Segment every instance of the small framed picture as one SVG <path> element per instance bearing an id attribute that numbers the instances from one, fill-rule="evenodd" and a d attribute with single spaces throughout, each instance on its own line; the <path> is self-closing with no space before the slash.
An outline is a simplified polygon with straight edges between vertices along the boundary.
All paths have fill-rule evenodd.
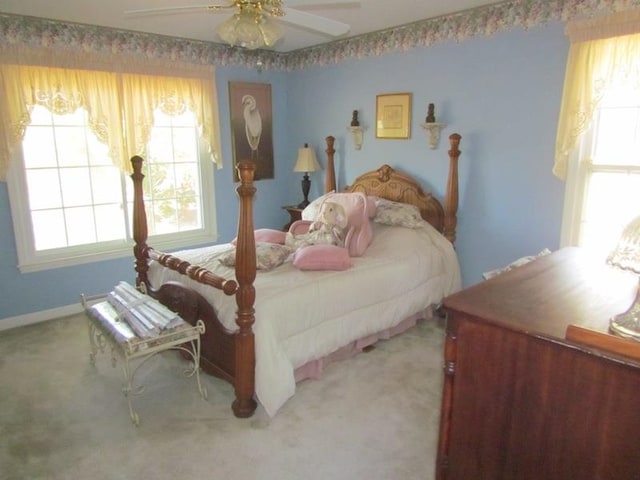
<path id="1" fill-rule="evenodd" d="M 376 96 L 376 138 L 389 139 L 406 139 L 410 138 L 411 109 L 412 97 L 412 93 L 395 93 L 391 94 L 381 94 Z"/>

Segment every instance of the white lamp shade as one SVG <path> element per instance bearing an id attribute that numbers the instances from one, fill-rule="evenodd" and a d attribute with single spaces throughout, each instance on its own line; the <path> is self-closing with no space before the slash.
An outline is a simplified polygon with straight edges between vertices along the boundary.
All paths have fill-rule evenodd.
<path id="1" fill-rule="evenodd" d="M 607 262 L 611 265 L 625 270 L 629 270 L 640 275 L 640 216 L 637 216 L 625 227 L 614 250 L 608 255 Z"/>
<path id="2" fill-rule="evenodd" d="M 306 145 L 304 147 L 299 149 L 296 163 L 294 167 L 294 172 L 312 172 L 320 170 L 321 168 L 317 160 L 314 150 Z"/>

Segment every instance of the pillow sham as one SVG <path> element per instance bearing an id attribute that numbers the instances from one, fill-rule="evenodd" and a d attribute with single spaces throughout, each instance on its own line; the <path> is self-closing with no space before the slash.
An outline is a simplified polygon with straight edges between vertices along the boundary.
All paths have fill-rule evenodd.
<path id="1" fill-rule="evenodd" d="M 352 266 L 349 253 L 346 248 L 333 245 L 322 244 L 320 245 L 313 245 L 301 248 L 295 251 L 293 258 L 293 265 L 300 270 L 346 270 Z"/>
<path id="2" fill-rule="evenodd" d="M 263 228 L 254 230 L 254 238 L 256 243 L 260 242 L 280 244 L 284 244 L 285 242 L 286 232 L 273 229 Z M 231 244 L 236 245 L 237 241 L 237 237 L 231 241 Z"/>
<path id="3" fill-rule="evenodd" d="M 375 202 L 376 204 L 376 212 L 373 221 L 380 224 L 395 226 L 400 226 L 408 228 L 418 228 L 423 227 L 426 221 L 422 217 L 419 209 L 414 205 L 397 202 L 381 198 L 377 198 Z"/>
<path id="4" fill-rule="evenodd" d="M 273 243 L 261 242 L 256 242 L 256 266 L 257 270 L 262 270 L 267 271 L 279 266 L 289 257 L 293 250 L 287 246 Z M 221 255 L 219 259 L 220 263 L 226 266 L 231 267 L 235 266 L 236 249 L 232 248 Z"/>

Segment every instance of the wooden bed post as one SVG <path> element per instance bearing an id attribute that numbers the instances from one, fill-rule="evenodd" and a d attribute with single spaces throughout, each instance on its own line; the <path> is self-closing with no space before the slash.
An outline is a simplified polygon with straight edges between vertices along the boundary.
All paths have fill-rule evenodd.
<path id="1" fill-rule="evenodd" d="M 130 159 L 133 168 L 133 172 L 130 177 L 133 181 L 134 187 L 133 214 L 133 236 L 135 243 L 133 250 L 135 259 L 136 283 L 136 287 L 140 288 L 143 283 L 145 290 L 148 286 L 148 279 L 147 274 L 148 268 L 147 253 L 148 247 L 146 242 L 148 237 L 147 221 L 144 202 L 143 189 L 143 182 L 144 176 L 141 171 L 143 160 L 140 156 L 134 156 Z"/>
<path id="2" fill-rule="evenodd" d="M 446 190 L 446 194 L 444 202 L 444 214 L 445 212 L 444 222 L 443 235 L 455 245 L 457 220 L 457 213 L 459 197 L 458 186 L 458 160 L 461 153 L 458 147 L 462 136 L 457 133 L 453 133 L 449 137 L 451 147 L 448 152 L 450 160 L 448 180 Z"/>
<path id="3" fill-rule="evenodd" d="M 236 295 L 236 302 L 238 307 L 236 320 L 239 330 L 235 335 L 235 379 L 234 384 L 236 398 L 232 405 L 235 416 L 243 418 L 250 417 L 255 411 L 257 404 L 254 398 L 255 388 L 255 342 L 252 327 L 255 320 L 255 288 L 253 284 L 256 276 L 256 251 L 253 221 L 253 200 L 256 190 L 253 184 L 255 165 L 247 161 L 241 161 L 237 167 L 240 184 L 236 189 L 240 199 L 238 227 L 236 249 L 236 277 L 238 284 L 238 289 Z"/>
<path id="4" fill-rule="evenodd" d="M 334 157 L 335 151 L 334 146 L 335 138 L 332 136 L 327 136 L 325 139 L 327 145 L 327 149 L 325 151 L 327 155 L 327 162 L 325 180 L 325 193 L 336 191 L 336 183 L 334 161 Z"/>

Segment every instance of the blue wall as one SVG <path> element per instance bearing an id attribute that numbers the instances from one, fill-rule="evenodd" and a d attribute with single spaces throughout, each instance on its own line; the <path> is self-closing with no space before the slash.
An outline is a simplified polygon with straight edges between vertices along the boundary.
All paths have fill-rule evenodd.
<path id="1" fill-rule="evenodd" d="M 557 123 L 568 48 L 562 25 L 554 24 L 528 31 L 519 29 L 457 43 L 446 43 L 402 53 L 346 62 L 333 66 L 292 73 L 289 78 L 290 122 L 294 138 L 306 138 L 318 145 L 328 133 L 336 136 L 338 182 L 345 186 L 359 174 L 385 163 L 414 175 L 440 196 L 445 192 L 448 170 L 448 136 L 456 131 L 462 135 L 459 169 L 460 196 L 457 247 L 465 286 L 480 281 L 482 272 L 502 266 L 521 256 L 537 253 L 544 248 L 556 249 L 559 245 L 564 186 L 551 172 Z M 413 97 L 412 131 L 410 140 L 375 139 L 375 100 L 378 93 L 411 92 Z M 446 124 L 438 148 L 433 150 L 427 146 L 426 134 L 420 125 L 425 120 L 428 103 L 435 103 L 436 120 Z M 358 109 L 360 122 L 366 128 L 363 148 L 357 152 L 351 145 L 346 129 L 353 109 Z"/>
<path id="2" fill-rule="evenodd" d="M 308 141 L 324 165 L 325 136 L 336 136 L 336 164 L 339 187 L 344 186 L 361 173 L 387 163 L 416 177 L 437 195 L 444 194 L 448 168 L 448 135 L 456 131 L 462 135 L 460 165 L 460 200 L 457 247 L 465 286 L 480 281 L 481 272 L 501 266 L 521 256 L 536 253 L 546 247 L 556 249 L 559 243 L 564 185 L 551 174 L 556 128 L 568 45 L 561 23 L 525 31 L 520 29 L 456 43 L 445 43 L 401 53 L 344 62 L 330 66 L 290 72 L 261 72 L 239 68 L 216 69 L 222 129 L 224 168 L 215 172 L 219 241 L 233 239 L 237 225 L 237 201 L 232 180 L 228 93 L 228 80 L 271 83 L 274 118 L 275 179 L 258 181 L 255 208 L 255 226 L 278 228 L 288 220 L 280 206 L 299 202 L 301 196 L 299 175 L 292 172 L 297 149 Z M 109 290 L 119 279 L 133 281 L 133 260 L 128 258 L 28 274 L 19 274 L 6 186 L 0 182 L 0 319 L 76 304 L 80 293 L 94 294 Z M 411 92 L 413 96 L 412 132 L 409 140 L 375 139 L 375 98 L 378 93 Z M 435 103 L 437 121 L 447 124 L 437 149 L 430 149 L 420 124 L 425 120 L 427 103 Z M 346 130 L 354 109 L 359 110 L 361 124 L 366 127 L 363 150 L 355 151 Z M 312 174 L 312 198 L 321 193 L 324 183 L 322 174 Z"/>

